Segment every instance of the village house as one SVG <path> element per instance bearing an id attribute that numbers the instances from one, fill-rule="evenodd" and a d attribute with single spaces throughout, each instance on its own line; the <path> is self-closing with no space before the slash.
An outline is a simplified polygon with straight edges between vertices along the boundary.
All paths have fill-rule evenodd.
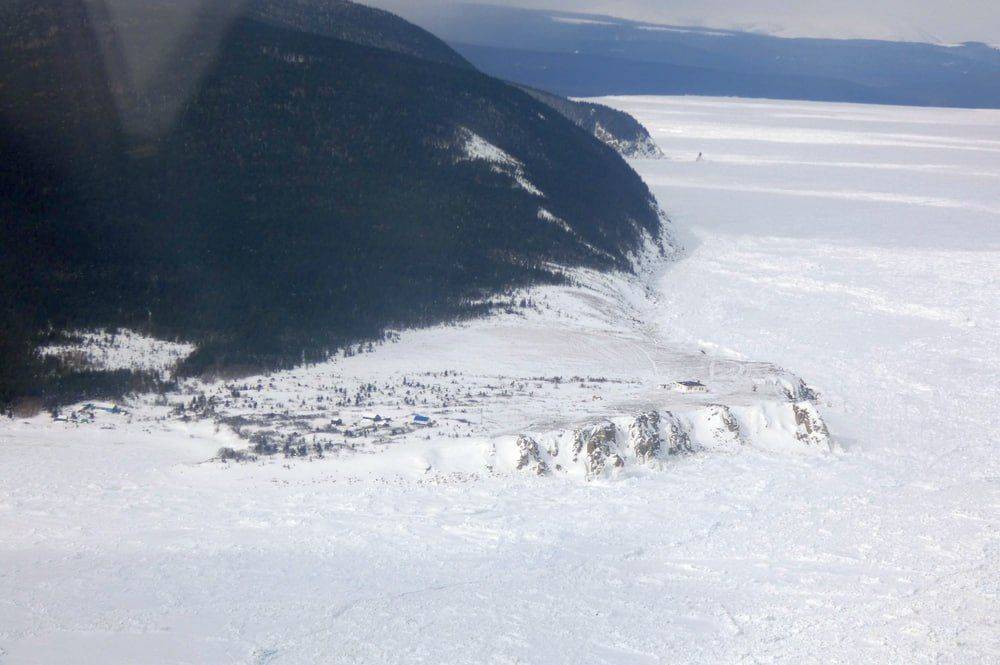
<path id="1" fill-rule="evenodd" d="M 687 394 L 694 394 L 707 393 L 708 391 L 707 387 L 702 382 L 695 380 L 686 380 L 682 381 L 677 381 L 670 385 L 670 388 L 676 392 Z"/>

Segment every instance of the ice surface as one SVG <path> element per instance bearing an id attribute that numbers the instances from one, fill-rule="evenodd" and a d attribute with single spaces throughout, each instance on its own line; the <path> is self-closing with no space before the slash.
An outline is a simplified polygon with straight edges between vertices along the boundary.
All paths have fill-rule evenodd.
<path id="1" fill-rule="evenodd" d="M 484 663 L 995 662 L 1000 658 L 1000 460 L 1000 389 L 1000 217 L 996 212 L 1000 113 L 688 98 L 602 100 L 637 115 L 671 159 L 634 162 L 671 215 L 686 247 L 684 256 L 643 285 L 612 275 L 579 275 L 580 286 L 539 290 L 535 307 L 464 325 L 402 333 L 399 342 L 334 362 L 267 377 L 260 396 L 276 409 L 294 411 L 325 382 L 356 389 L 363 376 L 394 387 L 402 372 L 428 386 L 426 399 L 447 400 L 435 428 L 410 433 L 397 445 L 370 444 L 332 459 L 233 464 L 207 461 L 220 445 L 241 446 L 228 427 L 167 417 L 171 406 L 138 401 L 126 415 L 100 413 L 93 424 L 7 421 L 0 428 L 0 662 Z M 671 458 L 659 468 L 632 466 L 613 478 L 460 473 L 472 447 L 487 455 L 495 438 L 508 436 L 515 447 L 497 452 L 500 462 L 518 466 L 516 435 L 529 424 L 541 457 L 561 428 L 585 419 L 617 421 L 615 450 L 634 448 L 646 425 L 629 420 L 670 398 L 697 409 L 703 439 L 715 437 L 718 450 Z M 819 408 L 842 449 L 835 454 L 788 454 L 785 415 L 771 413 L 783 393 L 800 391 L 792 378 L 774 363 L 804 377 L 820 394 Z M 660 384 L 703 378 L 710 395 L 679 395 Z M 538 380 L 522 393 L 509 384 L 559 375 L 586 378 L 584 382 Z M 378 480 L 373 474 L 388 467 L 404 473 Z M 339 409 L 358 419 L 371 407 Z"/>

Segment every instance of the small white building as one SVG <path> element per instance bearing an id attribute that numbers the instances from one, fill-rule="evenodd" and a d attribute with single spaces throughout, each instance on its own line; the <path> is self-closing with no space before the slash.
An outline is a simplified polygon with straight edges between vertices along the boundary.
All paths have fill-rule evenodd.
<path id="1" fill-rule="evenodd" d="M 678 381 L 672 384 L 670 388 L 676 392 L 688 394 L 694 394 L 707 393 L 708 391 L 707 387 L 702 382 L 694 380 L 686 380 L 682 381 Z"/>

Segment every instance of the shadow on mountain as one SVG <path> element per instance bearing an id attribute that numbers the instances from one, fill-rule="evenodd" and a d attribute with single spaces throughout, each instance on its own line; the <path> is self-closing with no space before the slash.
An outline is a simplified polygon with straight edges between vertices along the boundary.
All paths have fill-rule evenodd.
<path id="1" fill-rule="evenodd" d="M 628 269 L 628 255 L 644 235 L 659 231 L 659 213 L 646 186 L 615 151 L 531 96 L 476 71 L 437 39 L 391 15 L 344 2 L 259 0 L 232 12 L 233 3 L 203 5 L 165 58 L 124 59 L 120 27 L 127 25 L 129 45 L 161 32 L 170 3 L 148 11 L 137 1 L 128 14 L 90 11 L 81 3 L 65 1 L 43 8 L 21 1 L 5 8 L 2 147 L 4 160 L 2 217 L 3 317 L 24 339 L 10 343 L 6 396 L 45 389 L 46 377 L 23 351 L 44 338 L 77 328 L 123 326 L 198 343 L 185 371 L 279 367 L 326 356 L 349 343 L 378 338 L 387 327 L 422 325 L 482 314 L 487 298 L 524 285 L 561 279 L 552 263 Z M 510 162 L 505 166 L 469 153 L 470 136 Z"/>

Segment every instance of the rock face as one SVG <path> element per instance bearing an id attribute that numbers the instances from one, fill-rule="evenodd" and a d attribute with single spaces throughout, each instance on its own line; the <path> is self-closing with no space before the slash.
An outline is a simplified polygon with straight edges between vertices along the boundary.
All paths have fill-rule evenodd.
<path id="1" fill-rule="evenodd" d="M 672 456 L 695 452 L 696 448 L 692 443 L 687 429 L 674 414 L 667 412 L 665 417 L 661 420 L 661 435 L 667 446 L 666 450 L 667 454 Z"/>
<path id="2" fill-rule="evenodd" d="M 549 468 L 546 462 L 542 459 L 538 443 L 532 438 L 525 435 L 519 435 L 515 444 L 519 454 L 516 466 L 516 470 L 526 472 L 541 476 L 549 474 Z"/>
<path id="3" fill-rule="evenodd" d="M 831 449 L 830 432 L 815 406 L 807 401 L 764 401 L 751 405 L 737 406 L 710 404 L 679 412 L 649 410 L 630 416 L 617 417 L 567 430 L 521 435 L 510 441 L 514 448 L 505 458 L 515 462 L 506 469 L 538 475 L 565 474 L 594 479 L 628 467 L 662 468 L 664 463 L 694 452 L 719 452 L 734 453 L 749 446 L 775 452 L 817 452 Z"/>
<path id="4" fill-rule="evenodd" d="M 707 437 L 703 444 L 710 449 L 727 450 L 736 449 L 743 445 L 740 426 L 738 421 L 730 407 L 720 404 L 712 404 L 705 409 L 704 418 Z"/>
<path id="5" fill-rule="evenodd" d="M 695 451 L 688 432 L 677 417 L 669 412 L 648 411 L 637 415 L 627 426 L 627 431 L 630 449 L 636 461 L 642 463 Z"/>
<path id="6" fill-rule="evenodd" d="M 659 457 L 663 450 L 663 439 L 661 433 L 661 418 L 658 412 L 653 411 L 640 414 L 628 425 L 629 442 L 636 459 L 647 462 Z"/>
<path id="7" fill-rule="evenodd" d="M 617 453 L 617 427 L 613 422 L 608 421 L 595 425 L 586 427 L 577 431 L 574 436 L 573 449 L 573 461 L 583 460 L 588 475 L 598 475 L 610 467 L 615 468 L 624 466 L 624 460 Z"/>
<path id="8" fill-rule="evenodd" d="M 825 423 L 814 406 L 808 402 L 799 402 L 792 405 L 794 415 L 797 428 L 796 436 L 799 441 L 808 446 L 830 446 L 830 433 Z"/>

